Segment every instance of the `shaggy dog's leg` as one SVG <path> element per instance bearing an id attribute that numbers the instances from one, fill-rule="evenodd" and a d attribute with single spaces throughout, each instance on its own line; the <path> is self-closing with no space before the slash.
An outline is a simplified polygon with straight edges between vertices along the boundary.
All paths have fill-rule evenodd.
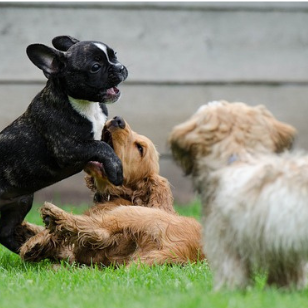
<path id="1" fill-rule="evenodd" d="M 231 233 L 232 230 L 222 216 L 212 213 L 204 220 L 204 226 L 203 233 L 204 247 L 210 266 L 213 270 L 214 274 L 214 289 L 219 290 L 223 288 L 234 289 L 239 288 L 243 289 L 248 286 L 251 282 L 252 273 L 249 261 L 242 258 L 234 245 L 233 241 L 236 237 L 236 235 Z"/>
<path id="2" fill-rule="evenodd" d="M 282 288 L 293 289 L 291 288 L 301 289 L 305 287 L 307 282 L 307 263 L 299 260 L 298 262 L 291 262 L 288 264 L 274 264 L 270 266 L 268 275 L 268 279 L 267 281 L 268 285 L 273 285 Z"/>
<path id="3" fill-rule="evenodd" d="M 216 291 L 221 289 L 225 287 L 229 289 L 238 289 L 236 288 L 244 289 L 249 285 L 251 273 L 249 268 L 245 262 L 236 256 L 232 256 L 231 254 L 225 254 L 224 259 L 219 266 L 215 260 L 216 265 L 213 269 L 215 273 L 214 283 L 214 287 Z M 211 267 L 211 261 L 210 264 Z"/>

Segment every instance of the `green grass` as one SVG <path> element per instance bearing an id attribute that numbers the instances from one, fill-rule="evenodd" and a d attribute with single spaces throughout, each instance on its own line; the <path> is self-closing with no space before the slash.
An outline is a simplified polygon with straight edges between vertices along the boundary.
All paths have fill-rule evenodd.
<path id="1" fill-rule="evenodd" d="M 19 257 L 0 246 L 0 308 L 24 308 L 28 307 L 35 308 L 62 308 L 85 307 L 89 308 L 104 307 L 142 308 L 153 307 L 167 308 L 178 307 L 188 308 L 199 307 L 257 308 L 272 307 L 282 308 L 286 307 L 308 307 L 308 289 L 300 292 L 285 292 L 272 288 L 264 288 L 264 277 L 256 277 L 256 285 L 244 292 L 237 291 L 231 292 L 224 291 L 219 293 L 212 292 L 212 275 L 206 263 L 190 264 L 184 267 L 176 266 L 132 267 L 128 269 L 122 267 L 118 269 L 110 268 L 102 269 L 71 266 L 63 262 L 57 269 L 48 260 L 35 264 L 22 262 Z M 180 214 L 192 216 L 200 218 L 200 207 L 197 201 L 186 207 L 176 207 Z M 26 219 L 36 224 L 41 221 L 37 210 L 33 209 Z M 85 208 L 63 207 L 67 210 L 79 213 Z"/>

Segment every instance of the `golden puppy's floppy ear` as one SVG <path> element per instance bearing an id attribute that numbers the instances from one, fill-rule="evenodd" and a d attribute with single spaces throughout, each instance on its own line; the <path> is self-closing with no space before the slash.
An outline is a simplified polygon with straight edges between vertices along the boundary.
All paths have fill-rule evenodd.
<path id="1" fill-rule="evenodd" d="M 85 175 L 84 180 L 85 178 L 86 185 L 92 192 L 96 192 L 97 190 L 96 185 L 95 187 L 94 179 L 93 177 L 89 175 Z"/>
<path id="2" fill-rule="evenodd" d="M 149 204 L 152 207 L 162 208 L 168 212 L 174 212 L 173 203 L 173 197 L 170 186 L 168 180 L 161 176 L 157 175 L 150 177 L 148 183 L 150 193 Z"/>
<path id="3" fill-rule="evenodd" d="M 160 208 L 168 212 L 175 213 L 173 206 L 173 197 L 170 186 L 168 180 L 163 177 L 159 175 L 154 175 L 147 177 L 144 182 L 138 184 L 138 188 L 134 191 L 133 202 L 135 204 L 142 205 L 148 207 Z"/>

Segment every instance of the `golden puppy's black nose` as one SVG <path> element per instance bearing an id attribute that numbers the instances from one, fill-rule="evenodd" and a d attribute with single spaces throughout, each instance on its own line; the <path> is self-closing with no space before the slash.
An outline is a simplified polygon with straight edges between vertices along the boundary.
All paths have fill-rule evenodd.
<path id="1" fill-rule="evenodd" d="M 124 129 L 125 127 L 125 122 L 123 118 L 118 116 L 115 116 L 111 121 L 111 125 L 115 127 L 120 127 L 118 128 Z"/>

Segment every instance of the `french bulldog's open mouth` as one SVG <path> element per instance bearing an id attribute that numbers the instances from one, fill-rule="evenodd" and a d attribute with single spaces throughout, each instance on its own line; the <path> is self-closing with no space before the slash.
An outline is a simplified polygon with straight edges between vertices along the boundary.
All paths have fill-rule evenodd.
<path id="1" fill-rule="evenodd" d="M 120 90 L 115 86 L 107 90 L 107 94 L 110 95 L 118 95 L 120 92 Z"/>
<path id="2" fill-rule="evenodd" d="M 119 98 L 121 94 L 121 91 L 115 86 L 112 87 L 108 89 L 107 90 L 104 96 L 104 103 L 111 103 L 116 102 Z"/>

